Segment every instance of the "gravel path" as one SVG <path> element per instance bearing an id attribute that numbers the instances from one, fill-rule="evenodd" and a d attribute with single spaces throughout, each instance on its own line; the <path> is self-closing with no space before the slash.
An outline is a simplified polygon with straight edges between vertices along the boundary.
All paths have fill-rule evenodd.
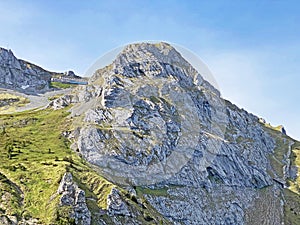
<path id="1" fill-rule="evenodd" d="M 20 112 L 33 109 L 41 108 L 47 106 L 49 102 L 50 102 L 48 98 L 57 95 L 70 93 L 72 89 L 70 88 L 68 89 L 59 90 L 47 92 L 43 94 L 31 95 L 29 95 L 12 90 L 6 89 L 0 89 L 0 93 L 9 93 L 17 96 L 21 96 L 26 98 L 29 99 L 30 103 L 29 103 L 24 106 L 16 108 L 15 112 Z"/>

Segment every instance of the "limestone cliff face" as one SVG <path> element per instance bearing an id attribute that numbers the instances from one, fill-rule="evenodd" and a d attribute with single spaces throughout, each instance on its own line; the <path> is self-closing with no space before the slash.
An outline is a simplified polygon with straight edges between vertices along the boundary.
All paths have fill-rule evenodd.
<path id="1" fill-rule="evenodd" d="M 0 48 L 0 87 L 4 88 L 13 89 L 24 92 L 44 92 L 49 90 L 50 79 L 51 77 L 51 73 L 37 66 L 25 61 L 16 58 L 11 50 L 7 50 L 3 48 Z"/>
<path id="2" fill-rule="evenodd" d="M 95 72 L 87 87 L 78 91 L 79 94 L 69 97 L 76 103 L 72 110 L 75 130 L 72 135 L 73 145 L 87 161 L 95 165 L 104 176 L 119 185 L 147 189 L 143 196 L 158 212 L 172 224 L 281 224 L 286 222 L 284 189 L 289 178 L 291 139 L 284 134 L 274 132 L 260 123 L 257 117 L 221 98 L 219 92 L 211 85 L 171 46 L 165 43 L 152 44 L 143 43 L 129 45 L 120 53 L 112 64 Z M 279 149 L 278 139 L 284 142 L 286 146 Z M 125 217 L 133 216 L 125 213 Z"/>

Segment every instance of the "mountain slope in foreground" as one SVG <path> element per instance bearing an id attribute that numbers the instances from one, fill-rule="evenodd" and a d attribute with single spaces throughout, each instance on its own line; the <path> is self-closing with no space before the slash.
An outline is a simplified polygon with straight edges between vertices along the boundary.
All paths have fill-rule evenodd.
<path id="1" fill-rule="evenodd" d="M 126 46 L 113 62 L 106 67 L 96 71 L 89 81 L 88 85 L 75 88 L 70 94 L 62 96 L 50 103 L 47 109 L 36 111 L 28 111 L 0 117 L 1 135 L 0 149 L 2 154 L 0 166 L 1 222 L 5 224 L 264 224 L 300 224 L 299 176 L 298 172 L 300 143 L 278 130 L 264 123 L 264 121 L 227 101 L 222 99 L 219 92 L 211 85 L 171 46 L 165 43 L 152 44 L 141 43 Z"/>

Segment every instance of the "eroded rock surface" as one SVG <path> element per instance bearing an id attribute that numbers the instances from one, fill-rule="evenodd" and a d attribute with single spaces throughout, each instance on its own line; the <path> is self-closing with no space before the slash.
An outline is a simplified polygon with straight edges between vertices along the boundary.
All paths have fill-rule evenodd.
<path id="1" fill-rule="evenodd" d="M 69 173 L 65 173 L 61 181 L 57 192 L 61 195 L 60 198 L 60 203 L 59 203 L 61 207 L 67 206 L 70 207 L 70 212 L 69 217 L 74 219 L 75 223 L 75 224 L 86 225 L 90 225 L 91 223 L 91 214 L 86 204 L 85 193 L 82 189 L 80 189 L 76 183 L 74 183 L 73 179 L 72 174 L 68 172 Z"/>

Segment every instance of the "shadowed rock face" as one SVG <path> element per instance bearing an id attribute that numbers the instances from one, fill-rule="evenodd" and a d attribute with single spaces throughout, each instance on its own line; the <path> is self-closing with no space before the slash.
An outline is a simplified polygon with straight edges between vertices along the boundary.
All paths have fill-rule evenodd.
<path id="1" fill-rule="evenodd" d="M 249 220 L 253 224 L 259 224 L 270 221 L 280 225 L 283 220 L 283 206 L 280 192 L 288 177 L 274 170 L 269 159 L 276 146 L 275 141 L 259 122 L 258 118 L 222 99 L 218 91 L 206 81 L 202 77 L 173 47 L 165 43 L 152 44 L 142 43 L 127 46 L 117 57 L 112 64 L 95 72 L 94 76 L 90 79 L 89 86 L 81 90 L 78 89 L 79 94 L 73 97 L 78 103 L 72 108 L 72 114 L 75 118 L 74 146 L 86 160 L 97 166 L 104 176 L 117 183 L 124 185 L 147 186 L 153 189 L 167 189 L 167 195 L 146 194 L 146 198 L 158 212 L 174 224 L 245 224 Z M 259 220 L 255 220 L 255 207 L 258 197 L 272 199 L 273 204 L 263 205 L 265 212 L 277 212 L 275 217 L 273 213 L 267 213 Z M 281 167 L 289 167 L 287 160 Z M 81 102 L 78 96 L 86 96 Z"/>
<path id="2" fill-rule="evenodd" d="M 16 58 L 11 50 L 7 50 L 0 47 L 0 87 L 4 88 L 13 89 L 24 92 L 31 93 L 35 93 L 44 92 L 49 90 L 49 85 L 50 83 L 51 73 L 37 66 L 22 60 Z"/>

